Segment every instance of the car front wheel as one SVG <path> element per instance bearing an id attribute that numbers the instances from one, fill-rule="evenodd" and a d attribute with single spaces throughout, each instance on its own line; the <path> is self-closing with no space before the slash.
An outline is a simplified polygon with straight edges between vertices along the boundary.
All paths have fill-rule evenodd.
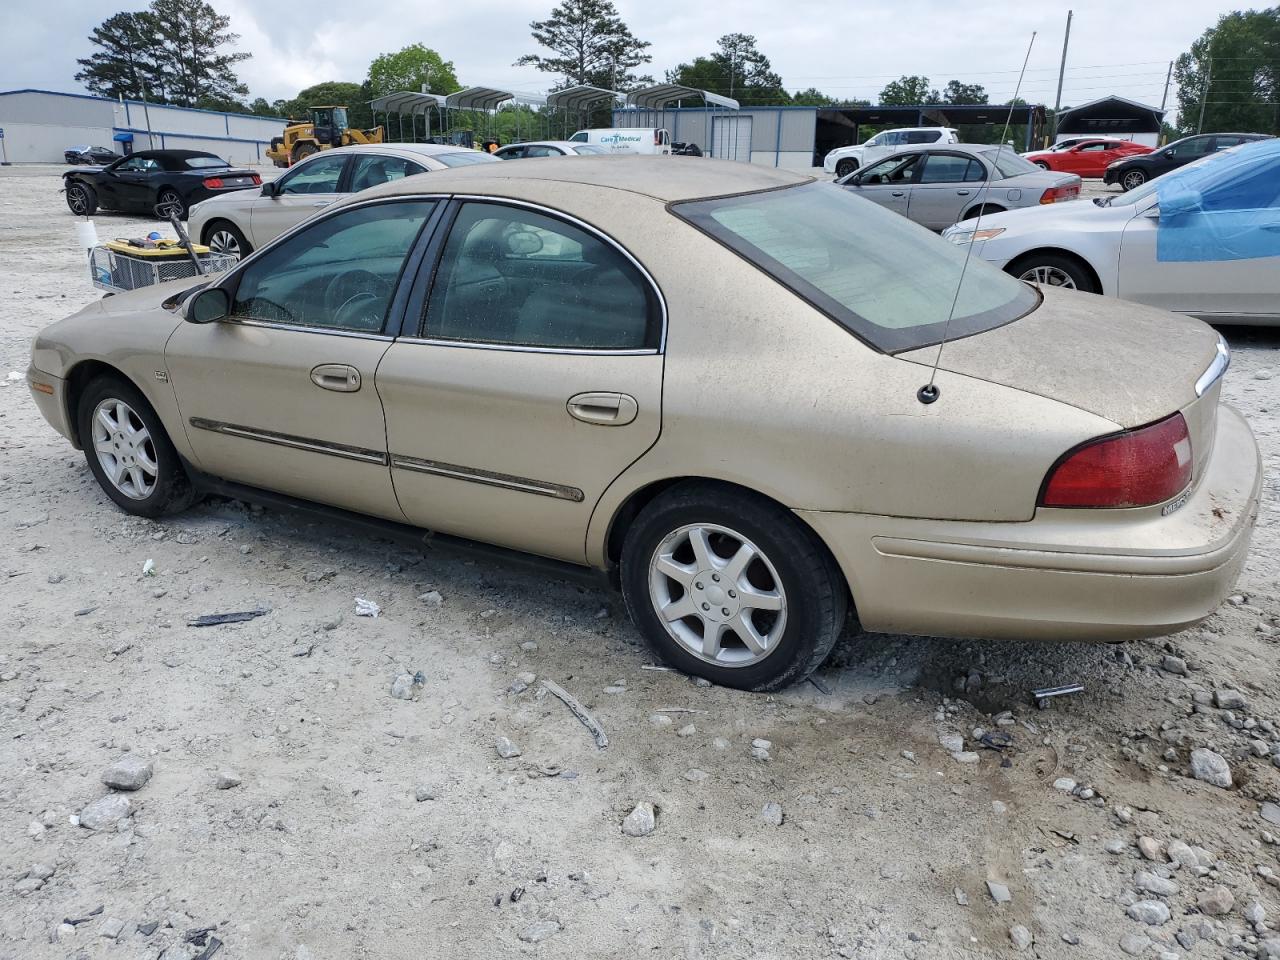
<path id="1" fill-rule="evenodd" d="M 1125 172 L 1120 179 L 1120 183 L 1124 191 L 1128 191 L 1140 187 L 1146 182 L 1147 178 L 1145 172 L 1140 169 L 1134 169 Z"/>
<path id="2" fill-rule="evenodd" d="M 239 260 L 252 252 L 252 247 L 241 231 L 233 224 L 227 221 L 218 221 L 205 230 L 204 242 L 210 249 L 214 253 L 232 256 Z"/>
<path id="3" fill-rule="evenodd" d="M 91 216 L 97 211 L 98 201 L 96 191 L 86 184 L 80 183 L 71 183 L 66 190 L 66 199 L 69 209 L 77 216 Z"/>
<path id="4" fill-rule="evenodd" d="M 840 160 L 836 165 L 835 171 L 837 178 L 843 178 L 854 172 L 857 168 L 857 164 L 852 160 Z"/>
<path id="5" fill-rule="evenodd" d="M 153 518 L 183 510 L 197 498 L 183 466 L 159 419 L 147 401 L 134 386 L 114 376 L 103 376 L 90 383 L 80 398 L 77 411 L 79 438 L 91 471 L 106 494 L 125 511 L 135 515 Z"/>
<path id="6" fill-rule="evenodd" d="M 658 657 L 681 670 L 727 687 L 759 691 L 776 690 L 804 679 L 826 659 L 844 627 L 849 597 L 841 572 L 815 534 L 781 506 L 756 494 L 711 483 L 690 482 L 674 487 L 643 508 L 627 532 L 621 557 L 621 580 L 628 612 Z"/>
<path id="7" fill-rule="evenodd" d="M 1048 163 L 1043 161 L 1038 160 L 1034 161 L 1035 165 L 1042 170 L 1047 171 L 1051 168 Z"/>
<path id="8" fill-rule="evenodd" d="M 1078 261 L 1069 257 L 1046 253 L 1042 254 L 1031 254 L 1016 261 L 1006 268 L 1008 272 L 1019 279 L 1039 287 L 1053 287 L 1076 290 L 1082 292 L 1097 293 L 1097 285 L 1087 269 Z"/>

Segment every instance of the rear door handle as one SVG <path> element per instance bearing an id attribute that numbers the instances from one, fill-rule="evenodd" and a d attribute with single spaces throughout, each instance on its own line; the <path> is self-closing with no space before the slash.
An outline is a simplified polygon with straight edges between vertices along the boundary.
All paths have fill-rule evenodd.
<path id="1" fill-rule="evenodd" d="M 905 196 L 905 191 L 892 191 L 891 196 L 896 198 Z"/>
<path id="2" fill-rule="evenodd" d="M 614 426 L 626 425 L 634 421 L 638 414 L 638 404 L 634 398 L 625 394 L 609 392 L 578 393 L 567 401 L 567 411 L 574 418 L 587 423 Z"/>
<path id="3" fill-rule="evenodd" d="M 319 365 L 312 369 L 310 376 L 311 381 L 317 386 L 330 391 L 352 393 L 360 390 L 362 382 L 360 372 L 350 365 L 333 363 Z"/>
<path id="4" fill-rule="evenodd" d="M 957 190 L 957 195 L 964 196 L 968 196 L 971 191 L 967 189 Z"/>

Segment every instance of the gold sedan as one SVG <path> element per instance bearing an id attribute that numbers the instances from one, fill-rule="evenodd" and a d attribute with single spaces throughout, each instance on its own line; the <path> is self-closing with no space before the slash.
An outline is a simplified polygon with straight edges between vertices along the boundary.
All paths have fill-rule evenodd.
<path id="1" fill-rule="evenodd" d="M 1228 592 L 1245 558 L 1262 482 L 1258 449 L 1245 420 L 1218 398 L 1228 356 L 1220 336 L 1200 322 L 1133 305 L 1022 284 L 905 219 L 809 176 L 708 159 L 587 158 L 444 171 L 367 191 L 325 210 L 198 289 L 171 285 L 108 298 L 41 332 L 28 378 L 44 417 L 81 450 L 106 494 L 127 512 L 152 517 L 181 509 L 208 490 L 357 517 L 377 530 L 480 542 L 612 575 L 638 628 L 666 662 L 724 685 L 766 691 L 800 680 L 822 662 L 853 613 L 864 630 L 962 637 L 1110 640 L 1168 633 L 1209 615 Z"/>

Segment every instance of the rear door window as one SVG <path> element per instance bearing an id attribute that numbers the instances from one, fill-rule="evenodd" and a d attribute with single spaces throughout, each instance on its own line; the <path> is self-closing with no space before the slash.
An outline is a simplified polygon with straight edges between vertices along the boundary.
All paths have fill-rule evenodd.
<path id="1" fill-rule="evenodd" d="M 330 155 L 316 158 L 300 165 L 282 178 L 279 192 L 283 194 L 329 194 L 338 192 L 342 173 L 347 160 L 347 155 Z"/>
<path id="2" fill-rule="evenodd" d="M 353 159 L 350 180 L 350 192 L 356 192 L 386 183 L 395 181 L 424 171 L 421 166 L 406 158 L 372 154 L 358 154 Z"/>
<path id="3" fill-rule="evenodd" d="M 927 156 L 923 171 L 918 182 L 922 184 L 957 183 L 973 180 L 981 181 L 983 177 L 981 165 L 966 156 L 951 154 L 932 154 Z M 970 176 L 970 171 L 976 169 L 976 176 Z"/>

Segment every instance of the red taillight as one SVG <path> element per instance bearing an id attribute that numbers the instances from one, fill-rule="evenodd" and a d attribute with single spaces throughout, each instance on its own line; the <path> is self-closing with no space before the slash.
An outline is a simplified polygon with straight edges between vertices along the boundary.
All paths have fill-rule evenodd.
<path id="1" fill-rule="evenodd" d="M 1191 443 L 1184 417 L 1179 413 L 1153 424 L 1088 442 L 1065 454 L 1047 476 L 1039 501 L 1042 507 L 1094 507 L 1117 508 L 1148 506 L 1169 500 L 1187 487 L 1191 480 L 1193 467 Z"/>
<path id="2" fill-rule="evenodd" d="M 261 185 L 262 181 L 260 176 L 255 173 L 252 176 L 252 183 L 255 185 Z"/>
<path id="3" fill-rule="evenodd" d="M 206 188 L 213 189 L 218 189 L 224 187 L 224 181 L 218 177 L 204 178 L 203 184 Z"/>
<path id="4" fill-rule="evenodd" d="M 1058 202 L 1076 199 L 1080 192 L 1080 187 L 1078 183 L 1073 185 L 1048 188 L 1044 191 L 1039 201 L 1040 204 L 1050 204 Z"/>

